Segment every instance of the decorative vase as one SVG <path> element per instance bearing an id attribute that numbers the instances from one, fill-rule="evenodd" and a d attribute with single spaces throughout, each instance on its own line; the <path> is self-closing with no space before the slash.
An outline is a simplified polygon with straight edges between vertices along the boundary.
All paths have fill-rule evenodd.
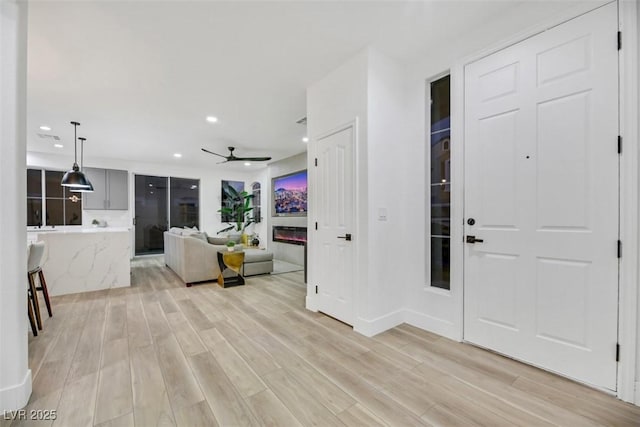
<path id="1" fill-rule="evenodd" d="M 228 246 L 227 249 L 229 252 L 233 252 L 234 251 L 234 247 L 232 246 Z"/>
<path id="2" fill-rule="evenodd" d="M 259 247 L 260 239 L 259 241 L 258 237 L 254 237 L 251 242 L 252 245 L 257 247 L 258 245 Z"/>
<path id="3" fill-rule="evenodd" d="M 245 233 L 244 232 L 241 236 L 241 241 L 243 245 L 248 245 L 249 237 L 249 235 Z"/>

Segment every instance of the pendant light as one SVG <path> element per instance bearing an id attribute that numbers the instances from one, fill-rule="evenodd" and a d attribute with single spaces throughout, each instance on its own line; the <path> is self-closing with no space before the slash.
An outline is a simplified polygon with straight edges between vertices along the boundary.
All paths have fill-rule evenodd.
<path id="1" fill-rule="evenodd" d="M 92 184 L 86 176 L 85 177 L 87 184 L 88 182 L 88 187 L 84 188 L 85 187 L 76 187 L 70 188 L 71 193 L 72 192 L 82 192 L 80 193 L 93 192 L 94 190 Z M 80 171 L 82 171 L 84 167 L 83 156 L 83 151 L 84 143 L 87 139 L 83 137 L 79 137 L 78 140 L 80 140 L 81 144 L 81 154 Z"/>
<path id="2" fill-rule="evenodd" d="M 90 183 L 89 182 L 81 171 L 77 163 L 77 127 L 80 123 L 72 121 L 71 123 L 74 127 L 74 163 L 71 170 L 67 171 L 63 177 L 61 183 L 62 186 L 76 188 L 82 188 L 86 189 L 90 187 Z"/>

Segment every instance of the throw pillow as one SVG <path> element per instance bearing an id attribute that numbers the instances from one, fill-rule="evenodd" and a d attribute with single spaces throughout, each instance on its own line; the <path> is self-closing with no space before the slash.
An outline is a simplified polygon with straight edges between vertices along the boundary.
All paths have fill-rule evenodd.
<path id="1" fill-rule="evenodd" d="M 207 236 L 205 232 L 193 232 L 188 236 L 194 238 L 207 242 Z"/>
<path id="2" fill-rule="evenodd" d="M 183 229 L 178 227 L 171 227 L 169 231 L 171 234 L 182 235 Z"/>

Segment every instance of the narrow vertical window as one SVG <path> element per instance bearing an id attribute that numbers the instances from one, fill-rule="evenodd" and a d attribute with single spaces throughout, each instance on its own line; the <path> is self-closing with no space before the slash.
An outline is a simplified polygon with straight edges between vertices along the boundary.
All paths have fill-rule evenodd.
<path id="1" fill-rule="evenodd" d="M 261 185 L 259 182 L 255 182 L 251 185 L 253 197 L 252 200 L 253 211 L 252 215 L 256 224 L 261 222 Z"/>
<path id="2" fill-rule="evenodd" d="M 450 289 L 450 205 L 451 201 L 450 192 L 451 188 L 450 159 L 451 146 L 450 133 L 450 76 L 446 76 L 430 83 L 431 106 L 430 115 L 430 191 L 431 221 L 430 227 L 431 247 L 431 286 L 448 290 Z"/>
<path id="3" fill-rule="evenodd" d="M 42 210 L 43 206 L 42 199 L 42 171 L 39 169 L 27 169 L 27 226 L 43 226 L 43 221 Z"/>

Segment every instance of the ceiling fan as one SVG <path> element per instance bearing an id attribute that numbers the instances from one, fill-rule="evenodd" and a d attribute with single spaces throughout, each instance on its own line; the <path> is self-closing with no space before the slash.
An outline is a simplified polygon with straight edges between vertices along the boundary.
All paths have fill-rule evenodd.
<path id="1" fill-rule="evenodd" d="M 218 163 L 223 163 L 235 161 L 266 161 L 271 160 L 271 157 L 238 157 L 233 154 L 235 147 L 230 146 L 228 148 L 231 153 L 227 156 L 221 155 L 208 150 L 202 147 L 201 150 L 207 153 L 222 157 L 227 160 Z"/>

